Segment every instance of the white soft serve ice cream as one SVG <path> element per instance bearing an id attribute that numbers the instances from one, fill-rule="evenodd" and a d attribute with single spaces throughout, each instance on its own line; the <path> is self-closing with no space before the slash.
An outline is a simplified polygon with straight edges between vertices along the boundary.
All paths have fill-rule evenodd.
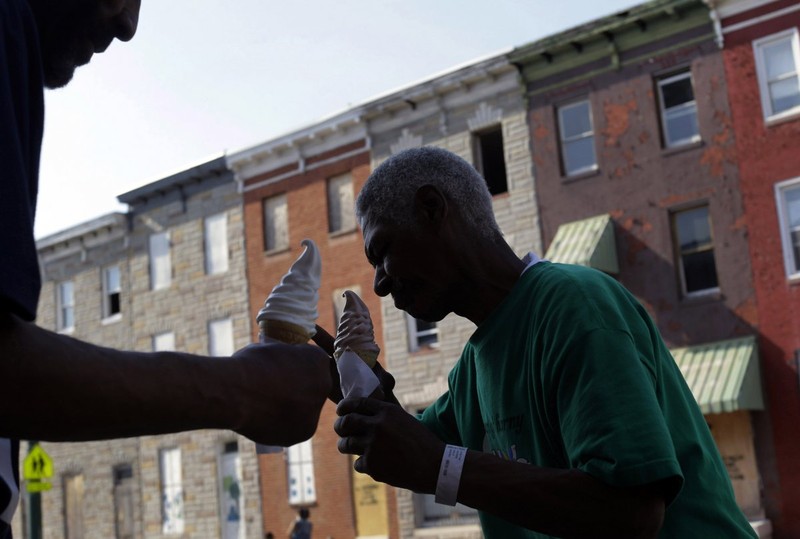
<path id="1" fill-rule="evenodd" d="M 371 366 L 373 366 L 380 350 L 375 342 L 373 325 L 368 309 L 362 300 L 355 292 L 349 290 L 344 293 L 346 301 L 337 331 L 334 355 L 337 360 L 348 349 L 355 352 Z"/>
<path id="2" fill-rule="evenodd" d="M 321 264 L 319 252 L 314 242 L 309 239 L 305 239 L 300 243 L 306 248 L 298 259 L 293 263 L 288 272 L 284 275 L 279 284 L 274 287 L 256 318 L 257 322 L 261 322 L 265 320 L 277 320 L 302 327 L 311 337 L 316 333 L 315 322 L 318 316 L 317 306 L 319 298 L 318 291 L 320 286 Z"/>

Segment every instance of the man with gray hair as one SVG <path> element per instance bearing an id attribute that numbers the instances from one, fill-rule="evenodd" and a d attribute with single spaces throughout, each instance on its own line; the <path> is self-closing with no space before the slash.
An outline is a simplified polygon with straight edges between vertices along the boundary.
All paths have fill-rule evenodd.
<path id="1" fill-rule="evenodd" d="M 478 509 L 485 538 L 548 537 L 756 537 L 736 503 L 727 473 L 703 417 L 678 368 L 642 305 L 615 280 L 591 268 L 545 262 L 531 252 L 520 260 L 504 240 L 494 218 L 487 184 L 470 164 L 453 154 L 437 148 L 420 148 L 394 155 L 375 170 L 358 196 L 356 212 L 364 235 L 366 257 L 375 270 L 374 291 L 381 296 L 391 295 L 396 307 L 417 318 L 436 323 L 451 312 L 471 320 L 477 327 L 448 377 L 449 390 L 415 419 L 395 403 L 363 398 L 341 400 L 335 425 L 341 452 L 358 455 L 354 469 L 394 486 L 436 495 L 437 502 L 452 505 L 458 502 Z"/>

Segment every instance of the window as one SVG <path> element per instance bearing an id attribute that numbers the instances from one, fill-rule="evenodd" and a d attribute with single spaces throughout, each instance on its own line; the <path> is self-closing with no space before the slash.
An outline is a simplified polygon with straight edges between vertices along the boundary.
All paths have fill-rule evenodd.
<path id="1" fill-rule="evenodd" d="M 135 486 L 133 476 L 133 470 L 131 464 L 125 464 L 113 468 L 113 474 L 114 488 L 113 492 L 115 516 L 115 527 L 116 539 L 132 539 L 134 536 L 134 492 Z"/>
<path id="2" fill-rule="evenodd" d="M 316 500 L 312 446 L 312 440 L 305 441 L 287 448 L 288 485 L 289 497 L 288 501 L 290 505 L 307 504 L 315 502 Z"/>
<path id="3" fill-rule="evenodd" d="M 70 331 L 74 329 L 75 319 L 74 286 L 72 281 L 65 281 L 60 283 L 57 288 L 57 327 L 59 331 Z"/>
<path id="4" fill-rule="evenodd" d="M 230 318 L 216 320 L 209 322 L 209 355 L 221 357 L 229 357 L 235 352 L 233 334 L 233 324 Z"/>
<path id="5" fill-rule="evenodd" d="M 327 185 L 328 201 L 329 233 L 347 232 L 355 230 L 356 226 L 354 204 L 354 191 L 351 173 L 347 173 L 329 179 Z"/>
<path id="6" fill-rule="evenodd" d="M 164 332 L 159 334 L 154 335 L 152 339 L 153 350 L 157 352 L 160 351 L 175 351 L 175 334 L 172 332 Z"/>
<path id="7" fill-rule="evenodd" d="M 800 177 L 786 182 L 782 182 L 775 185 L 780 231 L 783 248 L 785 267 L 788 278 L 800 278 Z"/>
<path id="8" fill-rule="evenodd" d="M 162 534 L 182 534 L 185 526 L 184 503 L 184 498 L 182 485 L 181 452 L 179 448 L 161 449 L 159 454 L 161 482 Z"/>
<path id="9" fill-rule="evenodd" d="M 473 148 L 475 167 L 486 180 L 490 193 L 494 195 L 507 192 L 507 182 L 502 130 L 502 126 L 498 125 L 494 128 L 473 134 Z"/>
<path id="10" fill-rule="evenodd" d="M 702 206 L 674 213 L 672 217 L 674 234 L 679 262 L 679 273 L 683 294 L 687 296 L 700 295 L 718 291 L 718 283 L 713 248 L 712 232 L 707 206 Z"/>
<path id="11" fill-rule="evenodd" d="M 768 120 L 785 116 L 800 112 L 800 47 L 798 43 L 798 29 L 793 29 L 754 41 L 753 46 L 764 117 Z"/>
<path id="12" fill-rule="evenodd" d="M 241 484 L 242 480 L 241 462 L 237 441 L 227 442 L 223 447 L 223 452 L 220 457 L 219 470 L 219 490 L 220 516 L 222 535 L 222 539 L 245 539 L 245 526 L 242 511 L 244 507 Z"/>
<path id="13" fill-rule="evenodd" d="M 284 194 L 265 199 L 264 204 L 264 239 L 266 252 L 287 249 L 289 244 L 288 229 L 288 208 L 286 195 Z"/>
<path id="14" fill-rule="evenodd" d="M 121 314 L 121 306 L 120 302 L 121 294 L 121 287 L 120 270 L 119 266 L 112 266 L 104 269 L 103 274 L 103 319 Z"/>
<path id="15" fill-rule="evenodd" d="M 565 175 L 570 176 L 594 170 L 598 167 L 595 153 L 593 125 L 589 100 L 585 100 L 558 108 L 558 114 L 563 167 Z"/>
<path id="16" fill-rule="evenodd" d="M 209 275 L 223 273 L 228 270 L 228 254 L 227 227 L 227 216 L 224 212 L 205 219 L 204 224 L 205 271 Z"/>
<path id="17" fill-rule="evenodd" d="M 697 108 L 694 96 L 691 73 L 688 70 L 660 78 L 657 82 L 664 143 L 665 147 L 673 147 L 695 142 L 700 140 L 697 116 Z"/>
<path id="18" fill-rule="evenodd" d="M 409 351 L 414 352 L 426 347 L 437 347 L 439 338 L 439 330 L 436 323 L 427 322 L 407 315 L 407 319 L 409 338 Z"/>
<path id="19" fill-rule="evenodd" d="M 84 518 L 83 514 L 84 496 L 84 480 L 83 475 L 77 474 L 64 477 L 63 485 L 64 497 L 64 513 L 65 539 L 82 539 L 84 536 Z"/>
<path id="20" fill-rule="evenodd" d="M 170 254 L 170 240 L 168 231 L 150 235 L 149 242 L 150 264 L 151 290 L 157 290 L 167 288 L 171 285 L 172 270 Z"/>

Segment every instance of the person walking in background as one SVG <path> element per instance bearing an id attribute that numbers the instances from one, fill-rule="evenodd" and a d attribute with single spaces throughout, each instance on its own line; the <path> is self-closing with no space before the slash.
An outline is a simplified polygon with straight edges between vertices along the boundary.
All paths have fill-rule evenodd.
<path id="1" fill-rule="evenodd" d="M 311 534 L 313 525 L 309 519 L 310 513 L 307 508 L 300 508 L 296 519 L 289 527 L 287 535 L 288 535 L 288 539 L 311 539 Z"/>

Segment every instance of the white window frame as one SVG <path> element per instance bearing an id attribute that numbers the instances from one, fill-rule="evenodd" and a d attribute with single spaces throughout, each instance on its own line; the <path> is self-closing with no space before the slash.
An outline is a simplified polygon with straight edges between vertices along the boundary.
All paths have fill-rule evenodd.
<path id="1" fill-rule="evenodd" d="M 720 293 L 719 282 L 719 276 L 718 269 L 716 265 L 716 253 L 713 230 L 711 219 L 710 207 L 706 204 L 698 205 L 677 209 L 671 213 L 671 227 L 673 231 L 673 242 L 675 251 L 676 261 L 681 287 L 681 291 L 684 298 L 696 298 Z M 710 240 L 708 245 L 696 248 L 691 252 L 686 252 L 681 250 L 679 233 L 677 225 L 677 215 L 699 209 L 704 207 L 707 211 L 708 222 L 709 226 Z M 686 280 L 686 270 L 684 266 L 684 255 L 711 250 L 714 259 L 714 263 L 717 281 L 717 286 L 689 292 Z"/>
<path id="2" fill-rule="evenodd" d="M 152 348 L 154 352 L 165 351 L 175 351 L 175 333 L 171 331 L 154 334 L 152 337 Z"/>
<path id="3" fill-rule="evenodd" d="M 238 442 L 232 441 L 222 445 L 218 463 L 218 488 L 221 534 L 221 539 L 245 539 L 246 535 L 245 503 L 241 459 Z M 230 511 L 238 511 L 238 520 L 230 520 Z"/>
<path id="4" fill-rule="evenodd" d="M 229 268 L 229 255 L 227 231 L 227 213 L 224 212 L 204 218 L 204 236 L 205 270 L 207 275 L 213 275 L 227 272 Z"/>
<path id="5" fill-rule="evenodd" d="M 789 213 L 786 201 L 786 192 L 791 190 L 800 189 L 800 177 L 776 183 L 774 187 L 775 191 L 777 210 L 786 275 L 789 280 L 800 280 L 800 259 L 794 260 L 794 252 L 791 235 L 792 230 L 789 223 Z"/>
<path id="6" fill-rule="evenodd" d="M 122 318 L 121 294 L 122 290 L 121 279 L 121 269 L 119 265 L 105 267 L 102 271 L 103 302 L 102 309 L 102 319 L 104 323 L 116 321 Z M 111 313 L 111 298 L 112 294 L 117 294 L 119 311 L 115 313 Z M 114 288 L 111 283 L 110 274 L 113 270 L 117 272 L 117 284 Z"/>
<path id="7" fill-rule="evenodd" d="M 659 103 L 662 127 L 662 134 L 665 147 L 672 148 L 694 143 L 701 139 L 699 129 L 699 120 L 697 112 L 697 104 L 695 95 L 691 70 L 688 68 L 679 72 L 658 78 L 657 83 Z M 692 87 L 692 95 L 693 99 L 689 102 L 667 109 L 665 103 L 663 93 L 663 87 L 670 84 L 688 78 Z M 697 133 L 690 137 L 676 140 L 671 140 L 668 125 L 668 121 L 673 118 L 688 115 L 693 114 L 695 118 L 695 122 L 697 126 Z"/>
<path id="8" fill-rule="evenodd" d="M 594 129 L 594 125 L 591 102 L 588 98 L 568 103 L 557 107 L 557 115 L 559 130 L 559 147 L 562 164 L 565 176 L 571 177 L 594 171 L 598 169 L 598 161 Z M 588 138 L 592 138 L 592 145 L 591 145 L 594 161 L 592 165 L 572 170 L 568 168 L 566 148 L 568 144 L 582 140 Z M 590 130 L 579 134 L 568 137 L 565 134 L 562 112 L 585 104 L 587 106 L 590 128 Z"/>
<path id="9" fill-rule="evenodd" d="M 149 247 L 151 290 L 159 290 L 168 288 L 171 284 L 172 278 L 171 250 L 170 233 L 167 231 L 153 234 L 149 238 Z"/>
<path id="10" fill-rule="evenodd" d="M 159 454 L 160 483 L 162 525 L 162 533 L 166 535 L 179 535 L 183 533 L 185 528 L 185 501 L 182 480 L 182 469 L 181 449 L 177 447 L 160 449 Z M 168 499 L 173 504 L 176 506 L 168 505 Z"/>
<path id="11" fill-rule="evenodd" d="M 312 440 L 310 439 L 286 448 L 287 480 L 288 504 L 294 506 L 311 504 L 317 502 L 316 493 L 314 471 L 313 449 Z"/>
<path id="12" fill-rule="evenodd" d="M 768 80 L 764 55 L 764 47 L 782 40 L 790 40 L 795 64 L 794 76 L 798 76 L 798 82 L 800 86 L 800 40 L 797 27 L 755 40 L 752 42 L 764 119 L 768 123 L 781 120 L 785 118 L 800 114 L 800 105 L 777 113 L 773 112 L 769 86 L 772 81 Z"/>
<path id="13" fill-rule="evenodd" d="M 438 348 L 440 344 L 440 329 L 438 323 L 434 323 L 432 328 L 419 331 L 417 319 L 407 313 L 406 315 L 408 338 L 409 352 L 416 352 L 423 348 Z M 419 339 L 432 335 L 436 335 L 436 341 L 428 344 L 421 344 Z"/>
<path id="14" fill-rule="evenodd" d="M 355 195 L 352 174 L 348 172 L 328 178 L 327 183 L 328 218 L 329 228 L 329 234 L 336 235 L 351 232 L 356 230 L 355 208 Z"/>
<path id="15" fill-rule="evenodd" d="M 269 253 L 287 250 L 289 246 L 288 199 L 286 192 L 278 195 L 271 196 L 264 199 L 262 208 L 263 222 L 264 246 L 265 251 Z M 276 225 L 279 218 L 283 227 Z"/>
<path id="16" fill-rule="evenodd" d="M 56 289 L 57 319 L 57 328 L 60 333 L 69 333 L 75 330 L 75 285 L 73 280 L 66 280 L 58 283 Z M 68 316 L 66 316 L 66 312 L 69 312 L 71 316 L 71 324 L 67 323 Z M 69 290 L 67 294 L 67 287 Z"/>
<path id="17" fill-rule="evenodd" d="M 235 343 L 232 318 L 228 317 L 209 321 L 208 326 L 208 347 L 209 355 L 215 357 L 230 357 L 235 351 Z"/>

